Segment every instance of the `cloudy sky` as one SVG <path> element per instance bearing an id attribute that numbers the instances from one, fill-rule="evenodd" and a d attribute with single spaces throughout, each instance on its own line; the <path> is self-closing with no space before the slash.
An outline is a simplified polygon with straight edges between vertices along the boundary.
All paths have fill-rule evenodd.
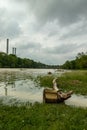
<path id="1" fill-rule="evenodd" d="M 42 62 L 42 63 L 55 65 L 62 64 L 67 60 L 73 60 L 79 52 L 86 52 L 87 50 L 87 0 L 0 0 L 0 51 L 2 51 L 6 52 L 6 40 L 8 37 L 10 41 L 9 44 L 9 53 L 12 53 L 12 48 L 15 47 L 17 48 L 17 56 L 19 56 L 22 58 L 28 58 L 38 62 Z"/>

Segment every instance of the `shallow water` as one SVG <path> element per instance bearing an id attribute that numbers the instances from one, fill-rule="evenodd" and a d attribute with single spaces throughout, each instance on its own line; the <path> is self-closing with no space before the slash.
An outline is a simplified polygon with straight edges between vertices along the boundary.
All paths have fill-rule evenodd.
<path id="1" fill-rule="evenodd" d="M 65 101 L 65 104 L 77 107 L 87 107 L 87 96 L 77 95 L 73 94 L 71 97 L 72 98 L 70 98 Z"/>
<path id="2" fill-rule="evenodd" d="M 9 101 L 13 99 L 13 101 L 15 103 L 14 101 L 27 102 L 27 101 L 32 102 L 37 102 L 35 101 L 40 102 L 42 102 L 42 97 L 43 87 L 42 89 L 39 85 L 38 88 L 36 83 L 34 83 L 34 81 L 28 79 L 26 80 L 15 81 L 15 83 L 13 84 L 8 84 L 6 87 L 3 82 L 2 87 L 0 87 L 0 96 L 2 100 L 3 98 L 3 103 L 5 104 L 6 102 L 6 104 L 10 103 Z M 12 102 L 11 103 L 12 105 Z"/>
<path id="3" fill-rule="evenodd" d="M 1 100 L 3 104 L 12 105 L 19 104 L 24 102 L 28 102 L 32 103 L 37 102 L 42 103 L 43 101 L 43 89 L 45 88 L 42 88 L 37 80 L 37 76 L 40 75 L 47 75 L 50 71 L 53 75 L 54 71 L 53 69 L 0 69 L 0 100 Z"/>
<path id="4" fill-rule="evenodd" d="M 45 88 L 42 88 L 37 80 L 37 76 L 40 75 L 47 75 L 49 71 L 50 72 L 53 74 L 58 75 L 56 76 L 60 75 L 66 71 L 56 71 L 53 69 L 0 69 L 0 100 L 3 104 L 10 105 L 17 105 L 29 102 L 29 103 L 33 103 L 37 102 L 42 103 L 43 101 L 43 89 Z M 65 101 L 65 104 L 68 105 L 78 107 L 87 107 L 87 98 L 86 96 L 78 95 L 73 94 L 70 98 Z"/>

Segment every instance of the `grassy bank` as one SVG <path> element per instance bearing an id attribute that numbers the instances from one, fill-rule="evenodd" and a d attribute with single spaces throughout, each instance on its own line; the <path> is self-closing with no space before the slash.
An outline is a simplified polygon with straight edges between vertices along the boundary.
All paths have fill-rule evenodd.
<path id="1" fill-rule="evenodd" d="M 41 104 L 37 103 L 33 105 L 31 105 L 28 107 L 24 106 L 20 107 L 12 106 L 3 106 L 1 103 L 0 108 L 0 130 L 46 130 L 44 129 L 49 130 L 87 130 L 87 108 L 80 108 L 72 107 L 68 106 L 63 103 L 57 104 Z M 64 90 L 74 90 L 74 93 L 82 94 L 87 95 L 87 71 L 74 71 L 72 72 L 67 73 L 63 74 L 60 78 L 59 76 L 57 81 L 59 86 L 59 87 L 63 89 Z M 49 75 L 51 76 L 38 77 L 40 81 L 41 86 L 48 87 L 52 87 L 52 81 L 54 77 L 55 76 Z"/>
<path id="2" fill-rule="evenodd" d="M 64 91 L 66 91 L 73 90 L 74 92 L 74 93 L 78 94 L 87 95 L 87 71 L 82 71 L 76 70 L 78 71 L 67 72 L 69 73 L 64 73 L 61 77 L 57 77 L 57 81 L 58 87 Z M 42 86 L 46 87 L 50 87 L 51 89 L 52 85 L 52 81 L 54 77 L 55 76 L 51 76 L 47 75 L 49 76 L 39 77 L 41 85 Z"/>
<path id="3" fill-rule="evenodd" d="M 36 105 L 29 107 L 31 108 L 21 107 L 14 107 L 4 106 L 0 106 L 0 130 L 46 130 L 44 129 L 49 130 L 86 130 L 87 126 L 87 109 L 77 108 L 70 107 L 65 105 L 66 104 L 34 104 Z"/>

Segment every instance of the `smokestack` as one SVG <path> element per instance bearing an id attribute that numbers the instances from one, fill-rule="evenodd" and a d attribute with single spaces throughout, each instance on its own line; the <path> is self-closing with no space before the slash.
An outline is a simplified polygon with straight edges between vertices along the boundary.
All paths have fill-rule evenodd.
<path id="1" fill-rule="evenodd" d="M 7 48 L 6 52 L 8 55 L 9 51 L 9 39 L 7 39 L 7 46 L 6 50 Z"/>
<path id="2" fill-rule="evenodd" d="M 14 48 L 12 48 L 12 53 L 14 56 Z"/>
<path id="3" fill-rule="evenodd" d="M 14 48 L 15 50 L 15 56 L 16 54 L 16 48 Z"/>
<path id="4" fill-rule="evenodd" d="M 16 48 L 13 47 L 12 50 L 12 54 L 15 55 L 16 55 Z"/>

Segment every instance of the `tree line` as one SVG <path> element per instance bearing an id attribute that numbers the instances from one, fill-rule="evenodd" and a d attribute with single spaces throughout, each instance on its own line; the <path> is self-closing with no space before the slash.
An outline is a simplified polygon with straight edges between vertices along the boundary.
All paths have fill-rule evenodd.
<path id="1" fill-rule="evenodd" d="M 87 52 L 80 52 L 82 53 L 78 53 L 75 59 L 76 60 L 66 61 L 61 67 L 61 68 L 66 69 L 87 69 Z"/>
<path id="2" fill-rule="evenodd" d="M 52 68 L 56 69 L 54 68 L 59 69 L 87 69 L 87 51 L 85 54 L 84 52 L 78 53 L 75 59 L 76 60 L 67 61 L 62 65 L 47 65 L 39 62 L 35 62 L 35 61 L 30 59 L 17 57 L 16 55 L 10 54 L 9 55 L 3 52 L 0 52 L 0 68 Z"/>
<path id="3" fill-rule="evenodd" d="M 16 55 L 10 54 L 9 55 L 3 52 L 0 52 L 0 68 L 54 68 L 57 66 L 51 65 L 47 65 L 39 62 L 35 62 L 35 61 L 30 59 L 17 57 Z"/>

